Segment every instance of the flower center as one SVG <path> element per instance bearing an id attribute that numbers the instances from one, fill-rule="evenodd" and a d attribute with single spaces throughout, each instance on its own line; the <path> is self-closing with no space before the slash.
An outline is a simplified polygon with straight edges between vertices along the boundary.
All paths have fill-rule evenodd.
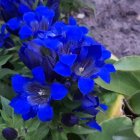
<path id="1" fill-rule="evenodd" d="M 50 95 L 50 88 L 48 86 L 44 86 L 38 83 L 34 82 L 30 83 L 28 83 L 27 88 L 26 92 L 27 91 L 29 95 L 28 94 L 27 100 L 28 100 L 30 104 L 34 105 L 45 104 L 49 101 Z"/>
<path id="2" fill-rule="evenodd" d="M 81 74 L 84 70 L 84 68 L 82 67 L 81 68 L 80 66 L 79 71 Z"/>
<path id="3" fill-rule="evenodd" d="M 46 91 L 44 89 L 40 89 L 41 90 L 37 93 L 41 96 L 44 95 L 46 95 Z"/>

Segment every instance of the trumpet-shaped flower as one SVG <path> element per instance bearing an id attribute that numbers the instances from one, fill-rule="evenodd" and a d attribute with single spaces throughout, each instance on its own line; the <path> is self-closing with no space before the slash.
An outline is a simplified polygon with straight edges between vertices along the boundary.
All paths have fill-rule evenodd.
<path id="1" fill-rule="evenodd" d="M 25 12 L 29 12 L 29 11 L 33 10 L 33 7 L 36 2 L 36 0 L 8 0 L 4 1 L 6 0 L 1 0 L 0 3 L 0 8 L 1 6 L 0 11 L 2 16 L 5 21 L 7 21 L 12 18 L 17 17 L 18 17 L 22 16 Z"/>
<path id="2" fill-rule="evenodd" d="M 69 25 L 64 25 L 63 28 L 61 27 L 62 23 L 58 23 L 57 28 L 55 24 L 55 31 L 56 33 L 57 29 L 60 34 L 59 36 L 53 38 L 58 38 L 58 39 L 61 43 L 61 45 L 57 46 L 57 53 L 59 57 L 59 61 L 57 62 L 55 66 L 54 71 L 64 77 L 72 77 L 74 81 L 78 81 L 78 85 L 79 89 L 84 95 L 89 93 L 93 90 L 94 86 L 94 79 L 99 77 L 103 79 L 105 82 L 109 83 L 110 81 L 110 74 L 111 72 L 115 72 L 115 67 L 111 64 L 106 64 L 105 60 L 111 58 L 111 53 L 107 50 L 106 50 L 104 46 L 99 43 L 86 35 L 88 31 L 87 30 L 86 28 L 78 26 L 75 21 L 72 18 Z M 47 47 L 49 46 L 48 44 Z"/>
<path id="3" fill-rule="evenodd" d="M 66 96 L 68 92 L 64 85 L 61 84 L 56 82 L 50 84 L 46 83 L 45 75 L 43 70 L 41 67 L 37 67 L 32 70 L 33 78 L 30 78 L 24 77 L 20 75 L 16 75 L 12 77 L 12 84 L 14 89 L 17 94 L 17 96 L 12 100 L 10 104 L 14 109 L 15 113 L 20 114 L 22 115 L 23 119 L 27 120 L 36 116 L 37 115 L 40 120 L 43 121 L 50 121 L 53 117 L 53 109 L 50 104 L 50 101 L 53 100 L 61 100 Z"/>

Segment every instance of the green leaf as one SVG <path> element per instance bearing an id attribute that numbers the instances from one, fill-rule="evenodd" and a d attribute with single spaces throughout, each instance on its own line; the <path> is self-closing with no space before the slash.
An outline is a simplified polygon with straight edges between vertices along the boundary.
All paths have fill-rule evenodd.
<path id="1" fill-rule="evenodd" d="M 89 128 L 83 127 L 79 125 L 76 125 L 72 127 L 64 127 L 65 132 L 68 133 L 81 134 L 90 134 L 94 132 L 94 130 Z"/>
<path id="2" fill-rule="evenodd" d="M 140 91 L 140 83 L 138 79 L 136 78 L 132 72 L 127 72 L 117 71 L 117 72 L 112 74 L 111 79 L 111 80 L 110 84 L 107 84 L 100 79 L 97 79 L 95 80 L 97 84 L 106 89 L 114 92 L 122 94 L 127 96 L 131 96 L 135 94 L 136 92 Z M 139 77 L 140 75 L 140 71 L 138 74 L 137 72 L 137 77 Z"/>
<path id="3" fill-rule="evenodd" d="M 134 132 L 140 139 L 140 117 L 136 119 L 135 118 L 134 128 Z"/>
<path id="4" fill-rule="evenodd" d="M 79 135 L 71 133 L 69 133 L 68 135 L 67 133 L 68 140 L 86 140 L 86 137 L 83 135 Z"/>
<path id="5" fill-rule="evenodd" d="M 89 8 L 91 10 L 95 11 L 95 3 L 94 5 L 93 1 L 87 0 L 76 0 L 74 1 L 78 2 L 81 6 Z"/>
<path id="6" fill-rule="evenodd" d="M 9 100 L 1 96 L 1 102 L 3 111 L 10 117 L 12 117 L 14 113 L 13 109 L 11 108 L 9 104 L 11 102 Z"/>
<path id="7" fill-rule="evenodd" d="M 0 140 L 5 140 L 5 139 L 2 135 L 1 133 L 0 135 Z"/>
<path id="8" fill-rule="evenodd" d="M 64 101 L 63 99 L 63 103 L 65 107 L 65 108 L 73 110 L 74 109 L 79 107 L 80 106 L 80 102 L 76 101 L 75 102 L 71 100 L 70 101 L 67 97 Z"/>
<path id="9" fill-rule="evenodd" d="M 12 55 L 3 55 L 5 56 L 0 56 L 0 66 L 5 65 L 3 64 L 7 63 L 7 61 L 11 59 Z"/>
<path id="10" fill-rule="evenodd" d="M 24 123 L 22 117 L 19 115 L 13 114 L 12 120 L 13 118 L 12 122 L 13 120 L 13 127 L 19 129 L 23 127 Z"/>
<path id="11" fill-rule="evenodd" d="M 0 81 L 0 95 L 9 99 L 11 99 L 14 95 L 14 93 L 11 87 L 7 84 Z"/>
<path id="12" fill-rule="evenodd" d="M 129 137 L 125 136 L 113 136 L 113 139 L 111 140 L 140 140 L 137 138 Z"/>
<path id="13" fill-rule="evenodd" d="M 140 92 L 137 93 L 130 98 L 129 101 L 128 101 L 130 106 L 134 112 L 134 113 L 139 114 L 140 114 Z"/>
<path id="14" fill-rule="evenodd" d="M 10 69 L 6 68 L 0 68 L 0 79 L 2 79 L 6 76 L 9 75 L 7 76 L 12 75 L 18 73 Z"/>
<path id="15" fill-rule="evenodd" d="M 52 140 L 68 140 L 67 137 L 67 135 L 63 132 L 55 131 L 51 131 L 52 136 Z"/>
<path id="16" fill-rule="evenodd" d="M 116 93 L 107 93 L 105 94 L 101 97 L 99 98 L 103 100 L 102 102 L 108 106 L 108 110 L 105 112 L 99 112 L 99 113 L 96 117 L 98 118 L 96 118 L 98 122 L 103 122 L 105 120 L 113 118 L 122 116 L 123 114 L 123 113 L 122 109 L 124 96 L 121 95 Z"/>
<path id="17" fill-rule="evenodd" d="M 112 140 L 112 138 L 117 132 L 125 129 L 128 128 L 132 127 L 132 122 L 129 118 L 125 117 L 120 117 L 118 118 L 112 119 L 104 121 L 101 125 L 102 127 L 102 132 L 98 132 L 96 131 L 92 133 L 94 134 L 90 134 L 87 139 L 88 140 L 94 140 L 92 139 L 97 140 Z"/>
<path id="18" fill-rule="evenodd" d="M 113 139 L 114 140 L 139 140 L 139 139 L 134 133 L 132 128 L 127 128 L 123 130 L 118 132 L 112 137 Z"/>
<path id="19" fill-rule="evenodd" d="M 96 83 L 102 87 L 108 90 L 114 91 L 114 92 L 126 95 L 127 96 L 131 96 L 140 91 L 140 57 L 138 56 L 132 56 L 128 57 L 125 57 L 121 59 L 115 63 L 114 64 L 115 67 L 117 71 L 116 73 L 112 73 L 111 77 L 111 81 L 110 84 L 107 84 L 100 79 L 96 79 Z"/>
<path id="20" fill-rule="evenodd" d="M 129 71 L 133 72 L 136 71 L 140 71 L 140 56 L 129 56 L 125 57 L 121 59 L 117 62 L 115 64 L 115 68 L 120 71 Z"/>
<path id="21" fill-rule="evenodd" d="M 12 119 L 7 115 L 5 111 L 2 110 L 0 111 L 2 118 L 6 123 L 7 124 L 11 126 L 12 124 Z"/>
<path id="22" fill-rule="evenodd" d="M 6 126 L 7 125 L 3 123 L 3 125 L 1 122 L 0 126 L 0 130 L 4 129 Z"/>
<path id="23" fill-rule="evenodd" d="M 47 136 L 49 132 L 49 128 L 47 124 L 48 123 L 42 123 L 38 128 L 37 130 L 30 132 L 27 133 L 27 135 L 28 139 L 33 140 L 42 140 Z"/>
<path id="24" fill-rule="evenodd" d="M 41 122 L 37 119 L 35 118 L 36 119 L 32 119 L 25 122 L 25 126 L 28 130 L 28 132 L 36 131 L 38 128 Z"/>

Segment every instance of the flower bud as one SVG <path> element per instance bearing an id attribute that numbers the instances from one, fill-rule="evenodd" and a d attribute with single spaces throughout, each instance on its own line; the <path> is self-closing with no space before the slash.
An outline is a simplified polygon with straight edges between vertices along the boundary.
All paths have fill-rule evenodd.
<path id="1" fill-rule="evenodd" d="M 79 120 L 77 116 L 76 116 L 72 113 L 66 113 L 68 114 L 63 114 L 62 117 L 62 123 L 67 126 L 70 127 L 75 126 L 73 125 L 78 124 Z"/>
<path id="2" fill-rule="evenodd" d="M 18 136 L 18 132 L 13 128 L 8 127 L 8 128 L 3 129 L 2 132 L 3 137 L 7 140 L 15 140 L 17 137 Z"/>

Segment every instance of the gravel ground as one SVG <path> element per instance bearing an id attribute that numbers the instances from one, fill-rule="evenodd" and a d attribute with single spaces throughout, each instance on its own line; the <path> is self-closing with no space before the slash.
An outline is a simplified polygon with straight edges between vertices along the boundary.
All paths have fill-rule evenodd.
<path id="1" fill-rule="evenodd" d="M 131 55 L 140 55 L 140 0 L 93 0 L 89 1 L 94 3 L 96 8 L 95 13 L 91 12 L 90 10 L 85 8 L 80 10 L 80 15 L 78 14 L 76 15 L 80 23 L 87 25 L 90 29 L 93 36 L 97 41 L 99 41 L 111 50 L 115 55 L 119 57 Z"/>

